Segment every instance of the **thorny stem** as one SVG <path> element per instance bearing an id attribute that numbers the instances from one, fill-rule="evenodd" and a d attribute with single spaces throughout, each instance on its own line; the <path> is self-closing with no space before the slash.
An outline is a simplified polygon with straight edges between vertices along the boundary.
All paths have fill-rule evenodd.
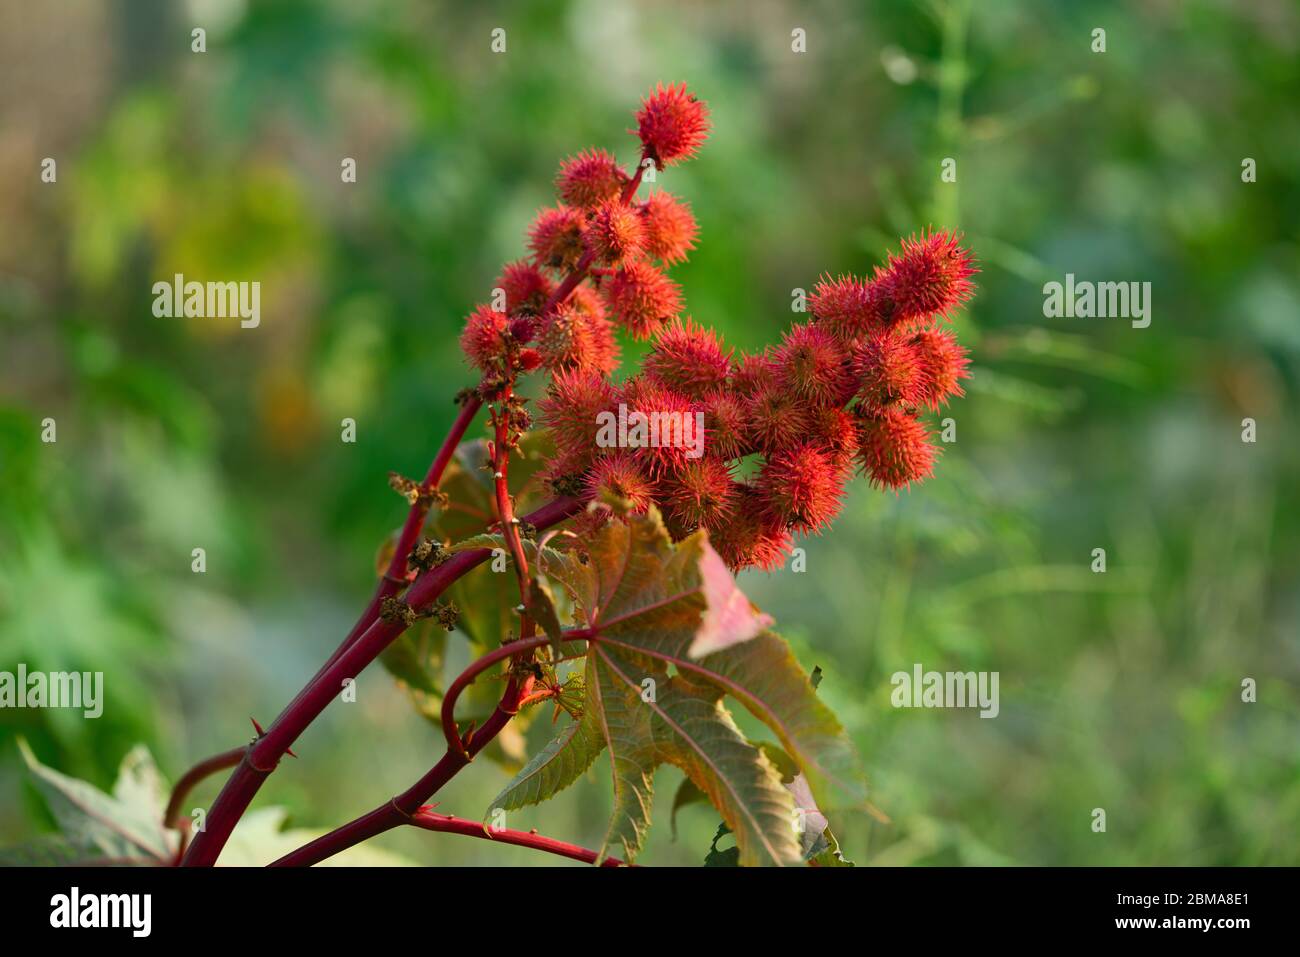
<path id="1" fill-rule="evenodd" d="M 479 675 L 494 665 L 508 658 L 523 657 L 551 640 L 546 636 L 526 635 L 484 655 L 471 664 L 449 687 L 445 696 L 441 719 L 448 738 L 448 749 L 438 763 L 403 793 L 348 823 L 277 860 L 273 866 L 310 866 L 379 834 L 411 822 L 411 816 L 474 758 L 518 712 L 529 695 L 533 682 L 531 676 L 522 680 L 512 675 L 497 707 L 491 716 L 462 743 L 456 731 L 454 711 L 456 701 L 464 689 Z"/>
<path id="2" fill-rule="evenodd" d="M 522 684 L 511 678 L 495 711 L 472 736 L 462 751 L 448 750 L 436 765 L 404 792 L 356 819 L 291 852 L 274 862 L 271 866 L 311 866 L 355 845 L 409 822 L 418 809 L 472 760 L 474 756 L 492 740 L 517 712 L 517 702 L 531 687 L 532 681 L 529 677 Z"/>
<path id="3" fill-rule="evenodd" d="M 440 815 L 422 807 L 409 821 L 410 825 L 436 832 L 451 833 L 480 838 L 511 845 L 536 849 L 591 864 L 595 863 L 599 857 L 597 852 L 583 847 L 539 835 L 533 832 L 525 832 L 501 828 L 486 828 L 483 823 L 447 815 Z M 601 867 L 614 867 L 625 866 L 621 860 L 607 856 L 601 863 Z"/>
<path id="4" fill-rule="evenodd" d="M 423 527 L 429 509 L 432 493 L 436 491 L 443 474 L 463 436 L 483 403 L 478 389 L 469 393 L 420 486 L 415 500 L 411 505 L 388 566 L 370 602 L 348 635 L 318 672 L 323 673 L 379 616 L 384 600 L 397 594 L 410 581 L 407 561 Z"/>
<path id="5" fill-rule="evenodd" d="M 209 866 L 214 864 L 233 828 L 275 766 L 297 738 L 336 696 L 345 679 L 354 678 L 408 627 L 401 621 L 378 619 L 311 682 L 247 751 L 210 809 L 204 830 L 197 836 L 182 862 L 187 866 Z M 450 584 L 492 556 L 489 547 L 457 553 L 443 563 L 420 575 L 407 594 L 407 603 L 416 609 L 434 601 Z M 526 517 L 538 529 L 548 528 L 581 510 L 582 501 L 574 498 L 561 498 L 548 503 Z"/>
<path id="6" fill-rule="evenodd" d="M 212 756 L 197 763 L 183 775 L 174 786 L 164 814 L 164 825 L 168 827 L 177 827 L 182 816 L 181 805 L 193 789 L 202 781 L 216 772 L 237 765 L 247 750 L 247 746 L 241 746 Z"/>
<path id="7" fill-rule="evenodd" d="M 549 643 L 550 637 L 544 635 L 524 638 L 504 645 L 484 655 L 468 666 L 450 685 L 444 697 L 441 712 L 441 719 L 449 751 L 462 753 L 466 750 L 457 729 L 454 717 L 455 705 L 460 695 L 481 673 L 500 661 L 535 649 Z"/>
<path id="8" fill-rule="evenodd" d="M 430 468 L 411 507 L 388 568 L 365 611 L 337 649 L 257 741 L 240 751 L 239 763 L 213 805 L 208 824 L 185 854 L 183 865 L 213 865 L 230 834 L 261 785 L 296 738 L 327 705 L 338 685 L 333 678 L 353 677 L 404 630 L 405 626 L 378 620 L 385 599 L 396 595 L 409 581 L 406 562 L 426 519 L 430 492 L 435 490 L 451 457 L 482 403 L 479 389 L 465 403 Z M 503 405 L 502 421 L 498 423 L 497 501 L 503 536 L 514 556 L 525 612 L 529 607 L 528 570 L 508 491 L 506 473 L 509 422 Z M 434 790 L 456 773 L 455 760 L 463 762 L 500 730 L 518 708 L 518 700 L 528 689 L 519 689 L 510 681 L 517 697 L 507 714 L 500 705 L 468 745 L 461 741 L 453 719 L 443 725 L 450 728 L 448 754 L 416 787 L 435 775 Z M 418 578 L 407 599 L 412 607 L 434 600 L 450 583 L 491 555 L 488 549 L 462 553 Z M 595 257 L 589 250 L 552 294 L 543 310 L 544 315 L 561 305 L 588 274 Z M 539 530 L 576 512 L 580 503 L 570 498 L 550 503 L 528 518 Z M 621 202 L 628 203 L 639 188 L 645 166 L 640 163 L 621 194 Z M 537 517 L 556 505 L 558 513 L 545 524 Z M 207 767 L 189 786 L 216 770 L 229 764 Z M 500 714 L 504 718 L 489 737 L 487 728 Z M 436 774 L 446 765 L 446 780 L 436 780 Z M 530 622 L 527 616 L 522 620 L 521 635 Z M 510 399 L 511 390 L 508 386 L 502 401 Z M 228 760 L 233 751 L 216 757 Z M 434 582 L 421 592 L 425 580 Z"/>
<path id="9" fill-rule="evenodd" d="M 506 385 L 503 391 L 499 408 L 494 411 L 495 434 L 493 448 L 495 496 L 503 539 L 510 551 L 515 565 L 521 600 L 525 613 L 530 609 L 530 593 L 527 560 L 523 550 L 519 526 L 514 516 L 513 503 L 508 486 L 509 452 L 516 439 L 511 427 L 512 385 Z"/>

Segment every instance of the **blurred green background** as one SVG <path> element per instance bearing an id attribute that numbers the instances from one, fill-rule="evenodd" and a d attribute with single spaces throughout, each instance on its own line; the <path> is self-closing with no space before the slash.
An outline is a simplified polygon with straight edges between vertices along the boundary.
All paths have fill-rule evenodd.
<path id="1" fill-rule="evenodd" d="M 862 813 L 831 814 L 846 855 L 873 864 L 1300 864 L 1300 455 L 1295 417 L 1300 363 L 1300 8 L 1290 0 L 1150 2 L 535 2 L 0 2 L 0 30 L 0 669 L 105 671 L 105 714 L 0 710 L 0 845 L 49 826 L 17 758 L 18 734 L 49 764 L 107 786 L 124 751 L 143 740 L 173 778 L 195 758 L 248 740 L 250 714 L 268 722 L 345 632 L 372 587 L 373 552 L 405 512 L 385 473 L 422 474 L 453 415 L 452 393 L 473 381 L 454 344 L 463 316 L 513 257 L 562 157 L 593 144 L 635 161 L 631 111 L 656 81 L 685 81 L 711 105 L 716 129 L 701 157 L 658 178 L 692 203 L 703 231 L 700 249 L 676 271 L 693 315 L 745 349 L 773 341 L 791 321 L 791 293 L 826 270 L 867 272 L 900 237 L 930 224 L 961 227 L 983 263 L 979 294 L 958 324 L 976 368 L 936 479 L 897 498 L 857 483 L 834 531 L 806 542 L 807 573 L 745 574 L 742 585 L 790 637 L 862 749 L 885 825 Z M 311 828 L 336 824 L 400 791 L 442 754 L 442 739 L 377 666 L 361 676 L 358 704 L 332 706 L 258 798 Z M 262 281 L 262 325 L 153 318 L 151 284 L 173 275 Z M 918 662 L 928 669 L 999 671 L 1002 714 L 891 709 L 889 676 Z M 1153 323 L 1043 318 L 1042 283 L 1065 276 L 1152 282 Z M 609 800 L 603 757 L 595 773 L 555 801 L 513 816 L 511 825 L 591 845 L 603 833 Z M 683 809 L 674 843 L 666 819 L 679 772 L 664 769 L 646 863 L 701 863 L 718 818 L 706 805 Z M 395 833 L 381 843 L 419 863 L 542 864 L 534 853 L 441 835 Z M 441 795 L 442 810 L 476 817 L 506 778 L 479 761 Z M 340 183 L 340 158 L 357 159 L 358 183 Z M 339 442 L 342 417 L 358 420 L 357 444 Z M 190 52 L 192 27 L 207 29 L 207 53 Z M 193 547 L 207 549 L 207 574 L 190 572 Z M 44 417 L 57 419 L 58 443 L 40 443 Z M 58 159 L 57 184 L 38 177 L 45 156 Z M 957 159 L 957 183 L 940 182 L 942 158 Z M 1258 703 L 1240 701 L 1244 677 L 1258 681 Z M 1258 442 L 1241 442 L 1242 418 L 1258 421 Z M 493 28 L 506 29 L 507 53 L 489 51 Z M 807 53 L 791 52 L 792 29 L 806 29 Z M 1090 830 L 1094 807 L 1108 812 L 1107 833 Z M 1243 158 L 1257 161 L 1258 182 L 1242 183 Z M 1107 573 L 1089 571 L 1097 547 L 1107 549 Z M 1107 30 L 1106 53 L 1091 52 L 1095 27 Z"/>

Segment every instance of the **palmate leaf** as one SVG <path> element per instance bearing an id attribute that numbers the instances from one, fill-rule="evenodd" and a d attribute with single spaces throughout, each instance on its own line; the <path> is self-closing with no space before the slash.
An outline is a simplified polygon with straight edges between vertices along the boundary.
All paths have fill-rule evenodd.
<path id="1" fill-rule="evenodd" d="M 632 862 L 643 843 L 649 826 L 653 799 L 653 775 L 658 763 L 650 710 L 643 707 L 635 685 L 629 687 L 626 681 L 614 682 L 609 674 L 603 674 L 602 658 L 589 653 L 585 675 L 586 698 L 584 715 L 591 714 L 599 729 L 600 742 L 609 752 L 613 791 L 613 808 L 609 826 L 599 852 L 601 861 L 615 848 L 626 862 Z"/>
<path id="2" fill-rule="evenodd" d="M 739 702 L 776 733 L 787 753 L 798 763 L 823 808 L 864 803 L 865 785 L 854 750 L 837 719 L 821 700 L 784 639 L 767 630 L 737 641 L 710 635 L 709 646 L 723 649 L 697 657 L 692 653 L 702 629 L 717 621 L 713 595 L 724 595 L 731 635 L 742 635 L 767 618 L 753 615 L 748 624 L 737 610 L 735 595 L 709 582 L 717 557 L 701 531 L 672 547 L 656 515 L 635 520 L 598 537 L 587 565 L 571 564 L 580 606 L 603 648 L 641 657 L 663 668 L 672 667 L 693 681 L 708 681 Z M 609 567 L 627 569 L 619 584 L 613 583 Z"/>
<path id="3" fill-rule="evenodd" d="M 45 800 L 60 830 L 61 840 L 45 839 L 31 854 L 64 858 L 74 854 L 81 860 L 99 859 L 150 865 L 167 865 L 172 863 L 177 837 L 162 825 L 167 795 L 161 777 L 147 751 L 142 747 L 134 748 L 122 761 L 113 795 L 107 794 L 85 781 L 67 776 L 40 763 L 24 739 L 18 739 L 19 749 L 35 784 Z M 8 858 L 16 860 L 22 856 L 9 851 Z"/>
<path id="4" fill-rule="evenodd" d="M 628 859 L 636 857 L 649 817 L 650 791 L 637 786 L 648 781 L 658 763 L 677 765 L 706 795 L 735 833 L 742 865 L 794 865 L 802 862 L 799 843 L 793 829 L 794 805 L 789 792 L 781 786 L 778 774 L 763 754 L 747 743 L 722 705 L 718 691 L 663 674 L 654 687 L 642 694 L 643 685 L 635 679 L 635 664 L 597 644 L 590 652 L 588 673 L 611 685 L 601 692 L 606 705 L 615 695 L 623 694 L 625 706 L 650 715 L 650 742 L 645 741 L 642 721 L 622 727 L 607 724 L 607 742 L 615 772 L 616 814 L 601 852 L 620 849 Z"/>
<path id="5" fill-rule="evenodd" d="M 794 802 L 769 756 L 743 739 L 722 702 L 729 694 L 769 726 L 813 789 L 858 804 L 866 795 L 852 746 L 781 638 L 763 629 L 770 620 L 751 606 L 700 532 L 674 547 L 656 513 L 609 522 L 587 545 L 581 559 L 570 553 L 548 566 L 548 574 L 563 581 L 575 601 L 577 617 L 594 635 L 588 649 L 582 719 L 567 726 L 498 796 L 494 807 L 516 807 L 545 800 L 577 778 L 608 747 L 614 791 L 614 814 L 602 851 L 632 860 L 642 845 L 651 814 L 653 770 L 663 763 L 675 764 L 708 797 L 737 835 L 738 852 L 743 863 L 798 863 L 803 859 L 794 826 Z"/>

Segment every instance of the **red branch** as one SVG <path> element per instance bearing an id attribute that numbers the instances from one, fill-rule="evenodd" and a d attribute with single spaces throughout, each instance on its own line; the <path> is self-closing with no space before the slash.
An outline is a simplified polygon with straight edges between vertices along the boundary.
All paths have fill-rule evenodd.
<path id="1" fill-rule="evenodd" d="M 212 866 L 238 821 L 264 782 L 296 739 L 339 693 L 345 679 L 354 678 L 408 627 L 404 622 L 379 618 L 312 680 L 258 740 L 248 750 L 218 796 L 207 817 L 205 829 L 198 834 L 182 861 L 185 866 Z M 435 601 L 450 584 L 490 557 L 491 549 L 483 548 L 460 552 L 419 576 L 408 592 L 407 603 L 416 609 Z M 583 504 L 580 499 L 566 498 L 554 500 L 526 517 L 538 530 L 552 526 L 578 512 Z"/>
<path id="2" fill-rule="evenodd" d="M 463 436 L 482 405 L 478 390 L 474 390 L 466 399 L 418 490 L 416 500 L 412 503 L 385 573 L 378 583 L 374 596 L 348 635 L 319 671 L 317 676 L 324 672 L 379 616 L 384 600 L 395 595 L 409 583 L 408 559 L 423 528 L 430 504 L 430 495 L 437 489 L 443 474 Z"/>
<path id="3" fill-rule="evenodd" d="M 492 651 L 476 660 L 452 684 L 445 695 L 442 716 L 443 728 L 448 730 L 448 750 L 435 766 L 403 793 L 365 814 L 282 857 L 272 866 L 310 866 L 379 834 L 411 822 L 411 817 L 486 746 L 514 716 L 531 690 L 532 677 L 520 681 L 512 676 L 497 707 L 485 723 L 474 731 L 462 745 L 455 733 L 454 706 L 461 692 L 479 675 L 495 664 L 531 651 L 548 643 L 550 639 L 546 635 L 524 637 Z"/>
<path id="4" fill-rule="evenodd" d="M 213 865 L 231 832 L 262 784 L 301 733 L 323 711 L 346 679 L 353 678 L 407 627 L 404 623 L 379 618 L 385 599 L 395 596 L 410 583 L 407 560 L 423 527 L 431 498 L 452 455 L 482 403 L 478 390 L 468 398 L 432 464 L 412 504 L 387 570 L 366 609 L 338 648 L 259 739 L 241 751 L 239 763 L 213 804 L 205 826 L 181 861 L 188 866 Z M 395 810 L 408 819 L 413 812 L 404 808 L 416 791 L 436 791 L 508 722 L 531 687 L 531 678 L 521 686 L 512 679 L 500 706 L 468 744 L 461 741 L 453 719 L 447 716 L 449 752 L 423 779 L 389 805 L 333 832 L 366 831 Z M 525 612 L 529 604 L 528 570 L 506 482 L 510 426 L 509 415 L 510 388 L 505 389 L 496 436 L 496 496 L 503 537 L 514 556 Z M 409 606 L 418 608 L 435 600 L 451 583 L 490 556 L 487 548 L 460 553 L 419 577 L 406 595 Z M 595 256 L 589 250 L 552 294 L 542 313 L 558 308 L 587 276 Z M 582 506 L 577 499 L 560 499 L 526 517 L 539 531 L 570 516 Z M 182 780 L 188 787 L 227 764 L 215 763 L 232 760 L 233 751 L 204 762 Z M 629 202 L 639 187 L 645 167 L 639 165 L 622 192 L 622 202 Z M 527 616 L 521 622 L 521 635 L 532 630 Z M 507 657 L 536 646 L 510 648 Z"/>
<path id="5" fill-rule="evenodd" d="M 454 717 L 455 705 L 460 695 L 476 677 L 488 668 L 500 661 L 550 643 L 550 637 L 543 635 L 523 638 L 506 644 L 482 656 L 471 664 L 450 685 L 444 697 L 441 710 L 441 719 L 449 750 L 453 752 L 463 752 L 465 748 L 459 735 Z"/>
<path id="6" fill-rule="evenodd" d="M 422 807 L 408 822 L 417 827 L 435 832 L 450 833 L 490 840 L 496 842 L 535 849 L 591 864 L 595 863 L 598 858 L 597 852 L 589 849 L 529 832 L 485 827 L 482 823 L 449 815 L 440 815 Z M 614 867 L 625 866 L 621 860 L 607 856 L 601 863 L 601 867 Z"/>
<path id="7" fill-rule="evenodd" d="M 233 767 L 239 763 L 248 747 L 241 746 L 210 757 L 196 764 L 179 779 L 174 786 L 164 816 L 164 825 L 170 827 L 176 827 L 182 815 L 180 808 L 185 799 L 197 784 L 211 775 L 221 770 Z"/>

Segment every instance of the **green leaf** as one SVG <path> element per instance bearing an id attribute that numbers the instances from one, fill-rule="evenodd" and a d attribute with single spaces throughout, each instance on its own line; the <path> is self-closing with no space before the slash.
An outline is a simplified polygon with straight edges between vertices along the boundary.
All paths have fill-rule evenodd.
<path id="1" fill-rule="evenodd" d="M 137 810 L 142 818 L 162 820 L 170 794 L 167 784 L 147 748 L 142 743 L 132 748 L 122 760 L 113 789 L 113 797 L 124 805 Z"/>
<path id="2" fill-rule="evenodd" d="M 529 604 L 530 614 L 546 635 L 551 638 L 552 644 L 553 659 L 557 661 L 563 656 L 564 639 L 552 592 L 542 579 L 535 575 L 529 581 Z"/>
<path id="3" fill-rule="evenodd" d="M 440 535 L 453 542 L 481 533 L 496 520 L 494 481 L 486 441 L 481 439 L 460 443 L 438 487 L 448 500 L 446 506 L 434 510 L 431 523 Z M 512 453 L 509 471 L 509 480 L 517 515 L 524 515 L 543 503 L 548 496 L 538 476 L 541 469 L 554 454 L 554 447 L 547 431 L 539 430 L 521 435 L 518 452 Z"/>
<path id="4" fill-rule="evenodd" d="M 86 856 L 64 837 L 56 834 L 47 834 L 25 843 L 0 850 L 0 867 L 53 867 L 77 865 L 85 860 Z"/>
<path id="5" fill-rule="evenodd" d="M 586 697 L 585 712 L 593 714 L 598 724 L 603 744 L 609 751 L 613 793 L 613 807 L 610 823 L 600 849 L 601 861 L 615 848 L 626 862 L 633 862 L 642 845 L 649 826 L 653 796 L 653 774 L 658 762 L 651 722 L 653 713 L 640 705 L 640 697 L 624 682 L 614 682 L 611 676 L 603 673 L 602 658 L 589 653 L 585 678 Z"/>
<path id="6" fill-rule="evenodd" d="M 431 705 L 436 715 L 443 691 L 443 670 L 445 662 L 447 630 L 435 622 L 426 618 L 406 630 L 381 653 L 380 659 L 384 666 L 412 696 L 422 711 Z"/>
<path id="7" fill-rule="evenodd" d="M 45 800 L 66 842 L 85 858 L 104 858 L 168 865 L 172 862 L 178 836 L 162 827 L 165 797 L 161 789 L 161 778 L 146 750 L 137 746 L 123 761 L 112 797 L 87 782 L 64 775 L 40 763 L 21 737 L 18 746 L 35 784 Z"/>
<path id="8" fill-rule="evenodd" d="M 800 864 L 803 858 L 793 829 L 794 803 L 768 759 L 745 740 L 721 702 L 721 694 L 711 687 L 691 684 L 675 676 L 656 686 L 651 693 L 636 695 L 641 686 L 630 672 L 632 666 L 597 644 L 589 656 L 599 660 L 598 673 L 606 674 L 624 685 L 641 706 L 652 713 L 653 756 L 681 768 L 709 798 L 736 835 L 742 866 Z"/>
<path id="9" fill-rule="evenodd" d="M 492 801 L 489 812 L 497 808 L 509 810 L 540 803 L 571 784 L 591 767 L 605 745 L 593 712 L 588 708 L 578 720 L 571 720 L 542 751 L 535 755 L 504 789 Z"/>
<path id="10" fill-rule="evenodd" d="M 782 745 L 808 777 L 813 792 L 825 806 L 862 804 L 866 797 L 865 784 L 854 749 L 832 711 L 822 702 L 785 641 L 768 630 L 740 642 L 712 635 L 708 646 L 726 645 L 718 651 L 698 657 L 691 653 L 701 626 L 718 621 L 707 613 L 701 564 L 706 570 L 716 556 L 703 533 L 696 533 L 672 549 L 657 515 L 609 524 L 593 544 L 589 564 L 579 567 L 575 590 L 589 627 L 598 632 L 599 646 L 652 660 L 665 669 L 670 666 L 694 681 L 708 681 L 743 705 L 777 734 Z M 734 595 L 727 594 L 730 627 L 744 633 L 758 619 L 736 614 Z"/>
<path id="11" fill-rule="evenodd" d="M 823 833 L 821 842 L 813 850 L 808 859 L 809 866 L 828 867 L 856 867 L 855 863 L 845 857 L 842 853 L 838 842 L 828 827 Z"/>
<path id="12" fill-rule="evenodd" d="M 592 764 L 600 749 L 609 748 L 614 808 L 601 852 L 635 860 L 650 822 L 655 768 L 665 763 L 677 765 L 718 810 L 737 836 L 736 858 L 744 864 L 799 864 L 804 858 L 794 827 L 795 801 L 783 781 L 804 773 L 810 782 L 833 782 L 855 799 L 863 793 L 855 755 L 837 721 L 820 701 L 784 641 L 763 629 L 770 620 L 744 598 L 701 532 L 674 547 L 657 514 L 629 515 L 604 525 L 584 549 L 546 570 L 567 585 L 579 617 L 593 633 L 587 652 L 582 720 L 565 728 L 497 798 L 496 807 L 543 801 L 567 785 Z M 744 739 L 724 705 L 725 694 L 738 699 L 776 732 L 782 747 L 770 746 L 771 754 L 791 756 L 780 762 Z"/>
<path id="13" fill-rule="evenodd" d="M 456 628 L 477 647 L 480 653 L 499 645 L 518 629 L 519 618 L 514 609 L 519 600 L 514 575 L 495 572 L 490 563 L 484 563 L 473 569 L 452 584 L 445 596 L 455 603 L 459 611 Z"/>

